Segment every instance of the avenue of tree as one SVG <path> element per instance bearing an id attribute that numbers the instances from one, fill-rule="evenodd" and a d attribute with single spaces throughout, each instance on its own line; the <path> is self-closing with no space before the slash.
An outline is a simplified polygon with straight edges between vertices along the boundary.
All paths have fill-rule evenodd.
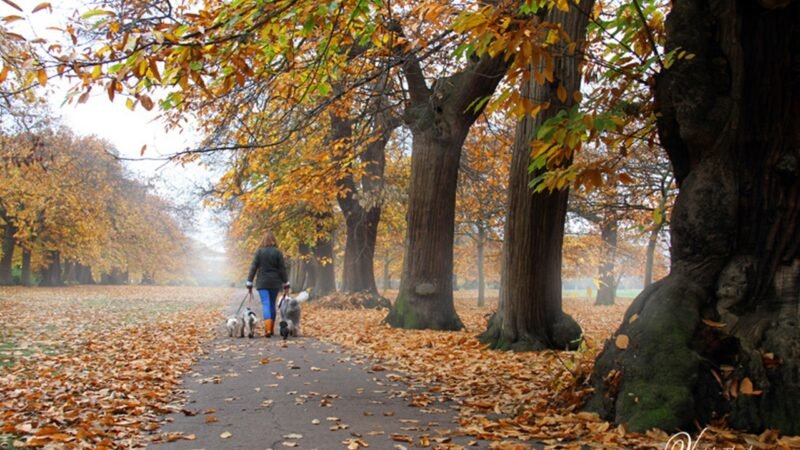
<path id="1" fill-rule="evenodd" d="M 209 192 L 208 202 L 233 214 L 232 234 L 249 253 L 265 229 L 275 229 L 291 257 L 293 283 L 321 295 L 336 290 L 335 248 L 343 248 L 342 290 L 369 293 L 375 306 L 390 306 L 378 293 L 374 263 L 379 259 L 385 273 L 399 258 L 391 249 L 403 246 L 399 291 L 384 321 L 395 327 L 452 330 L 463 327 L 453 303 L 455 256 L 465 241 L 474 247 L 482 286 L 486 248 L 496 243 L 500 282 L 498 307 L 481 339 L 494 348 L 519 350 L 574 349 L 581 342 L 581 325 L 562 311 L 562 265 L 590 246 L 600 249 L 589 265 L 599 284 L 596 304 L 612 303 L 631 239 L 641 243 L 646 286 L 595 363 L 588 409 L 638 432 L 652 428 L 685 429 L 725 417 L 736 428 L 799 434 L 800 393 L 797 314 L 800 300 L 800 238 L 797 233 L 800 142 L 800 35 L 794 31 L 800 12 L 798 0 L 715 3 L 703 0 L 596 2 L 592 0 L 415 2 L 337 0 L 323 4 L 306 0 L 210 2 L 130 2 L 105 0 L 63 28 L 71 43 L 45 47 L 4 30 L 3 95 L 21 92 L 54 76 L 73 77 L 72 99 L 80 103 L 94 88 L 124 99 L 130 108 L 159 108 L 174 127 L 191 117 L 207 135 L 201 147 L 175 156 L 184 162 L 198 159 L 227 168 L 224 176 Z M 668 230 L 671 237 L 669 274 L 656 281 L 659 234 Z M 580 234 L 596 229 L 594 243 Z"/>
<path id="2" fill-rule="evenodd" d="M 0 146 L 3 155 L 0 161 L 0 233 L 3 242 L 0 257 L 0 285 L 20 284 L 25 285 L 58 286 L 68 284 L 118 284 L 136 281 L 145 284 L 172 282 L 184 279 L 184 262 L 189 243 L 173 213 L 173 208 L 125 170 L 109 144 L 95 137 L 77 137 L 70 130 L 54 125 L 43 115 L 47 108 L 17 104 L 0 112 L 3 130 L 0 134 Z"/>

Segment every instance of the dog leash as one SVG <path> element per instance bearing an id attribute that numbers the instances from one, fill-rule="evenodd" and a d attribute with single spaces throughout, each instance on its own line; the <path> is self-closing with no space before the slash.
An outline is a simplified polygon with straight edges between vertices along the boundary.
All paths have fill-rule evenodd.
<path id="1" fill-rule="evenodd" d="M 238 307 L 236 312 L 235 315 L 238 316 L 244 303 L 248 298 L 249 296 L 250 302 L 251 304 L 252 302 L 252 293 L 251 291 L 247 291 L 249 292 L 245 294 L 245 296 L 240 303 L 239 307 Z"/>
<path id="2" fill-rule="evenodd" d="M 277 306 L 277 307 L 279 311 L 287 295 L 288 289 L 284 289 L 282 298 L 280 299 Z"/>

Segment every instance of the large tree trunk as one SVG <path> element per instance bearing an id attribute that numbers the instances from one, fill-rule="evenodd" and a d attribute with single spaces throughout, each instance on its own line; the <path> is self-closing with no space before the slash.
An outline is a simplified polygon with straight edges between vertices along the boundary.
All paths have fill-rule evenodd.
<path id="1" fill-rule="evenodd" d="M 17 230 L 16 226 L 9 220 L 7 220 L 3 228 L 2 251 L 2 257 L 0 260 L 0 285 L 11 285 L 13 281 L 11 271 L 14 252 L 16 244 L 15 234 Z"/>
<path id="2" fill-rule="evenodd" d="M 24 286 L 32 286 L 32 281 L 31 256 L 31 251 L 23 248 L 22 258 L 21 277 L 20 283 Z"/>
<path id="3" fill-rule="evenodd" d="M 568 190 L 534 193 L 529 186 L 530 180 L 544 173 L 546 167 L 529 174 L 531 159 L 530 144 L 538 129 L 545 121 L 574 106 L 572 95 L 568 95 L 565 104 L 557 99 L 557 88 L 561 82 L 568 93 L 580 91 L 581 79 L 578 56 L 563 56 L 555 58 L 554 81 L 541 86 L 532 78 L 522 87 L 523 95 L 538 102 L 551 101 L 550 108 L 541 112 L 534 118 L 527 116 L 518 124 L 513 148 L 509 186 L 509 194 L 504 236 L 498 309 L 490 320 L 488 328 L 481 336 L 482 341 L 497 349 L 530 350 L 575 348 L 581 335 L 581 328 L 571 317 L 562 311 L 561 258 L 568 197 Z M 588 20 L 585 11 L 591 11 L 594 0 L 581 0 L 579 7 L 571 7 L 568 13 L 556 10 L 547 13 L 544 21 L 560 25 L 574 43 L 584 40 Z"/>
<path id="4" fill-rule="evenodd" d="M 655 250 L 662 225 L 659 225 L 650 232 L 646 249 L 646 261 L 644 277 L 644 286 L 645 288 L 651 285 L 653 281 L 653 274 L 655 258 Z"/>
<path id="5" fill-rule="evenodd" d="M 667 52 L 679 47 L 695 57 L 679 60 L 659 77 L 656 89 L 660 138 L 672 162 L 680 190 L 672 215 L 672 261 L 670 275 L 643 291 L 628 310 L 616 336 L 627 336 L 628 346 L 614 344 L 627 339 L 611 338 L 596 362 L 592 380 L 596 391 L 588 406 L 608 419 L 627 424 L 630 430 L 689 428 L 726 415 L 733 426 L 753 432 L 774 428 L 785 434 L 800 434 L 800 328 L 797 321 L 800 308 L 800 201 L 800 32 L 800 1 L 712 2 L 705 0 L 675 0 L 668 21 Z"/>
<path id="6" fill-rule="evenodd" d="M 310 251 L 307 245 L 301 243 L 297 256 L 290 259 L 289 264 L 289 281 L 293 290 L 298 291 L 304 290 L 310 287 L 308 283 L 309 277 L 308 273 L 309 271 L 307 258 Z"/>
<path id="7" fill-rule="evenodd" d="M 298 250 L 300 257 L 296 259 L 293 263 L 292 273 L 296 273 L 297 278 L 296 281 L 291 281 L 295 275 L 290 275 L 290 282 L 294 290 L 298 291 L 302 290 L 313 289 L 315 284 L 315 275 L 313 261 L 313 254 L 312 249 L 308 244 L 300 243 Z"/>
<path id="8" fill-rule="evenodd" d="M 94 280 L 91 271 L 90 267 L 82 264 L 78 264 L 78 282 L 83 285 L 94 284 Z"/>
<path id="9" fill-rule="evenodd" d="M 603 244 L 603 259 L 599 268 L 599 278 L 600 284 L 596 298 L 595 305 L 613 305 L 616 297 L 617 283 L 617 278 L 614 271 L 617 248 L 618 229 L 618 221 L 614 219 L 609 219 L 604 222 L 602 226 L 601 233 Z"/>
<path id="10" fill-rule="evenodd" d="M 332 239 L 318 240 L 313 249 L 313 257 L 310 263 L 313 276 L 312 294 L 316 296 L 321 297 L 336 291 L 334 261 L 333 243 Z"/>
<path id="11" fill-rule="evenodd" d="M 342 291 L 349 292 L 358 292 L 362 291 L 377 294 L 377 288 L 374 273 L 374 256 L 378 225 L 380 217 L 380 207 L 374 207 L 367 211 L 359 207 L 346 216 L 347 232 L 344 260 L 342 287 Z"/>
<path id="12" fill-rule="evenodd" d="M 74 261 L 68 260 L 64 262 L 63 274 L 64 273 L 63 279 L 65 284 L 78 284 L 77 273 L 77 265 Z"/>
<path id="13" fill-rule="evenodd" d="M 485 306 L 485 285 L 484 262 L 484 253 L 485 247 L 486 233 L 485 228 L 479 227 L 476 243 L 477 251 L 477 261 L 478 283 L 478 299 L 477 303 L 479 307 Z"/>
<path id="14" fill-rule="evenodd" d="M 461 148 L 464 138 L 457 136 L 454 140 L 440 139 L 435 130 L 429 130 L 414 132 L 412 156 L 411 183 L 407 216 L 407 239 L 399 294 L 386 321 L 391 325 L 400 328 L 454 330 L 462 328 L 462 324 L 455 311 L 452 293 L 455 189 Z M 460 135 L 465 136 L 467 131 L 462 129 Z"/>
<path id="15" fill-rule="evenodd" d="M 398 297 L 385 321 L 391 325 L 399 328 L 457 330 L 463 327 L 453 305 L 453 254 L 456 187 L 462 146 L 471 126 L 482 110 L 475 107 L 475 101 L 491 96 L 507 69 L 508 63 L 502 54 L 491 59 L 487 54 L 472 63 L 463 71 L 437 81 L 432 89 L 428 88 L 418 61 L 414 55 L 407 56 L 404 71 L 409 87 L 411 103 L 404 113 L 412 133 L 412 161 L 407 222 L 406 248 Z"/>
<path id="16" fill-rule="evenodd" d="M 381 196 L 385 165 L 385 147 L 389 141 L 393 130 L 400 123 L 390 117 L 385 95 L 381 93 L 376 93 L 376 99 L 370 106 L 375 124 L 370 137 L 375 139 L 368 143 L 360 158 L 364 173 L 359 187 L 351 171 L 336 182 L 341 192 L 337 200 L 344 215 L 347 230 L 343 268 L 342 292 L 368 292 L 377 297 L 377 289 L 374 272 L 374 256 L 382 205 Z M 352 126 L 349 119 L 333 112 L 331 116 L 332 143 L 337 143 L 349 153 L 354 151 L 352 140 Z M 376 84 L 375 90 L 380 91 L 386 88 L 386 82 L 382 77 Z M 383 307 L 389 307 L 388 301 L 383 299 Z M 353 155 L 340 155 L 344 157 Z"/>
<path id="17" fill-rule="evenodd" d="M 40 282 L 40 286 L 64 286 L 60 253 L 57 251 L 52 251 L 50 257 L 48 265 L 43 271 Z"/>

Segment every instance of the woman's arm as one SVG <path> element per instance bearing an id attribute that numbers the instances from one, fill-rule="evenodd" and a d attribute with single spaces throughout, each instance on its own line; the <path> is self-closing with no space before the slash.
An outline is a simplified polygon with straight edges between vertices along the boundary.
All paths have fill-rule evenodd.
<path id="1" fill-rule="evenodd" d="M 278 269 L 281 280 L 285 285 L 288 281 L 288 278 L 286 266 L 284 257 L 281 251 L 279 254 Z"/>
<path id="2" fill-rule="evenodd" d="M 250 287 L 252 286 L 252 282 L 259 267 L 259 250 L 257 250 L 254 255 L 250 268 L 247 279 L 247 286 Z"/>

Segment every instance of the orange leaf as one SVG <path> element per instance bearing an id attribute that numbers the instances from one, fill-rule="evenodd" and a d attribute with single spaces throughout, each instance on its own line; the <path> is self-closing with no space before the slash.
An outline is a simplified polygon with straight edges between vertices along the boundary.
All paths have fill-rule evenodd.
<path id="1" fill-rule="evenodd" d="M 754 390 L 752 381 L 746 376 L 741 382 L 739 388 L 739 392 L 743 395 L 759 395 L 764 392 L 760 390 Z"/>
<path id="2" fill-rule="evenodd" d="M 712 321 L 707 319 L 703 319 L 702 322 L 708 326 L 715 328 L 721 328 L 726 327 L 724 323 Z"/>
<path id="3" fill-rule="evenodd" d="M 615 344 L 619 349 L 624 350 L 628 348 L 629 344 L 629 339 L 627 335 L 621 334 L 617 336 L 615 340 Z"/>
<path id="4" fill-rule="evenodd" d="M 47 73 L 44 69 L 41 69 L 37 71 L 37 78 L 40 84 L 40 85 L 45 86 L 47 82 L 48 78 Z"/>
<path id="5" fill-rule="evenodd" d="M 619 181 L 624 184 L 629 185 L 627 184 L 632 184 L 634 180 L 632 177 L 625 173 L 620 173 L 618 176 Z"/>
<path id="6" fill-rule="evenodd" d="M 566 102 L 567 97 L 567 93 L 565 87 L 561 84 L 560 83 L 557 89 L 557 96 L 559 100 L 563 103 Z"/>
<path id="7" fill-rule="evenodd" d="M 32 13 L 35 13 L 44 9 L 48 9 L 52 14 L 52 7 L 50 3 L 48 2 L 43 2 L 36 6 L 32 11 Z"/>

